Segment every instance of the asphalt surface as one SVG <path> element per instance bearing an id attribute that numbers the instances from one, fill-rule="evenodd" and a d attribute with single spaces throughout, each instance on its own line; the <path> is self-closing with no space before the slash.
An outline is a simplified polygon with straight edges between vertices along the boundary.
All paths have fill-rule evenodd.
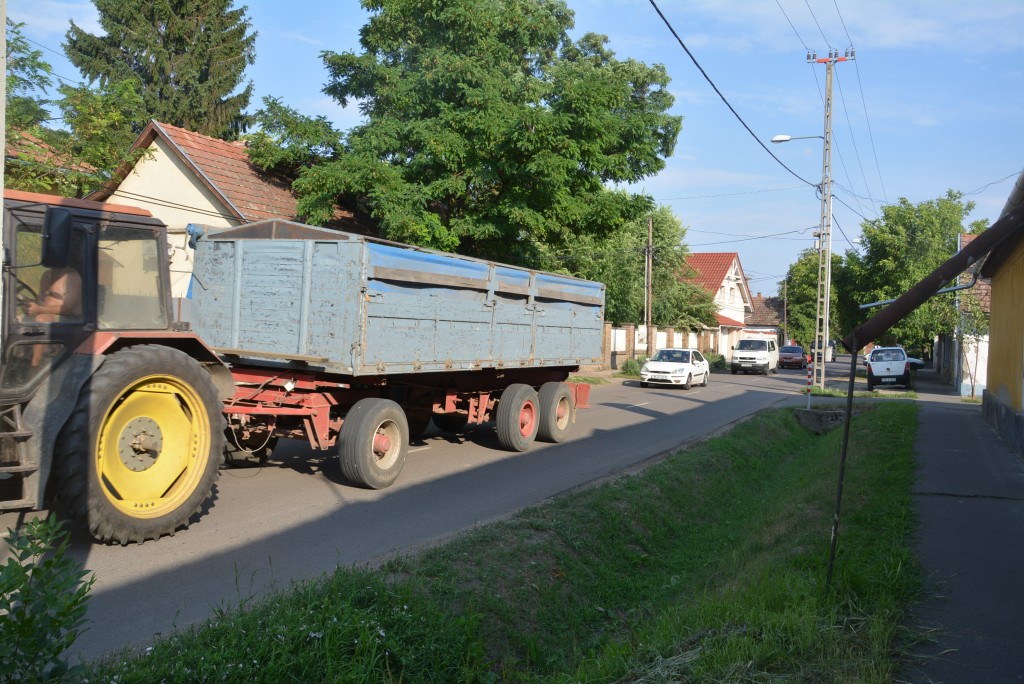
<path id="1" fill-rule="evenodd" d="M 918 373 L 919 413 L 915 452 L 918 467 L 912 494 L 919 521 L 915 545 L 926 579 L 924 599 L 911 610 L 910 628 L 932 630 L 934 641 L 915 647 L 900 676 L 900 681 L 950 684 L 1024 682 L 1024 590 L 1021 585 L 1024 566 L 1024 461 L 1011 452 L 982 418 L 980 405 L 964 403 L 949 386 L 940 385 L 929 370 Z"/>

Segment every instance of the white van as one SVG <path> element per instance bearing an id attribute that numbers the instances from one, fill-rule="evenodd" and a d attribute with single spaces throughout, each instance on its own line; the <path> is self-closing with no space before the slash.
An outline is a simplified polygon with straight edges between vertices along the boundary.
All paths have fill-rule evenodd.
<path id="1" fill-rule="evenodd" d="M 755 372 L 767 375 L 771 372 L 778 373 L 779 355 L 777 343 L 775 339 L 761 337 L 757 338 L 740 339 L 733 349 L 731 364 L 732 375 L 741 372 Z"/>

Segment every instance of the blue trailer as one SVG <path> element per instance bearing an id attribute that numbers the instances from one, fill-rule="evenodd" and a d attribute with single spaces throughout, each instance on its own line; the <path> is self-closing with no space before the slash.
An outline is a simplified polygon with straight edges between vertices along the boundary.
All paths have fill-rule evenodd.
<path id="1" fill-rule="evenodd" d="M 200 338 L 217 352 L 231 370 L 237 392 L 225 403 L 230 457 L 266 460 L 279 437 L 303 438 L 317 449 L 337 448 L 345 476 L 359 485 L 379 488 L 391 485 L 402 468 L 409 437 L 419 437 L 432 422 L 442 431 L 493 421 L 503 448 L 525 451 L 536 438 L 556 442 L 566 439 L 577 407 L 586 404 L 586 387 L 564 382 L 580 366 L 602 361 L 604 286 L 599 283 L 274 219 L 206 234 L 197 244 L 192 291 L 193 328 Z"/>

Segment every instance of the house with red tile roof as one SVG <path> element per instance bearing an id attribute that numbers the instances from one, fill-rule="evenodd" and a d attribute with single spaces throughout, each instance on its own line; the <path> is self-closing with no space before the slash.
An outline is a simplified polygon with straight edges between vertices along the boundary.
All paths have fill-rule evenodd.
<path id="1" fill-rule="evenodd" d="M 687 258 L 687 265 L 690 272 L 682 275 L 685 279 L 698 285 L 712 295 L 718 307 L 718 330 L 710 347 L 718 353 L 729 357 L 731 348 L 740 337 L 748 317 L 752 312 L 752 300 L 747 280 L 741 265 L 738 252 L 720 252 L 718 253 L 691 253 Z"/>
<path id="2" fill-rule="evenodd" d="M 172 250 L 171 263 L 172 289 L 179 318 L 186 319 L 187 302 L 182 301 L 186 296 L 192 273 L 192 252 L 186 248 L 188 225 L 193 224 L 209 229 L 227 228 L 265 219 L 297 220 L 297 199 L 287 183 L 269 177 L 249 163 L 245 141 L 224 141 L 154 120 L 150 122 L 132 145 L 130 158 L 136 161 L 123 164 L 115 173 L 112 181 L 87 197 L 92 200 L 117 202 L 147 209 L 167 225 Z M 369 223 L 348 212 L 339 209 L 334 227 L 353 232 L 366 233 L 372 229 Z"/>

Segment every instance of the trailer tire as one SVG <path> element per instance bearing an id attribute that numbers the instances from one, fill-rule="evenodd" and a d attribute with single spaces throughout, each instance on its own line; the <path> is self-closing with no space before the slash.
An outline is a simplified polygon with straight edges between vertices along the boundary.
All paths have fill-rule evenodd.
<path id="1" fill-rule="evenodd" d="M 464 430 L 468 422 L 468 417 L 465 413 L 452 413 L 434 414 L 432 419 L 436 427 L 442 431 L 456 433 Z"/>
<path id="2" fill-rule="evenodd" d="M 188 526 L 191 520 L 211 498 L 223 452 L 226 423 L 218 393 L 212 379 L 199 363 L 179 350 L 159 345 L 138 345 L 111 354 L 83 386 L 76 405 L 57 439 L 54 473 L 58 496 L 71 517 L 83 523 L 96 540 L 125 544 L 155 539 Z"/>
<path id="3" fill-rule="evenodd" d="M 499 442 L 504 449 L 521 452 L 527 450 L 536 438 L 539 426 L 538 413 L 538 395 L 530 385 L 515 383 L 507 387 L 502 393 L 498 403 L 496 418 L 496 430 Z"/>
<path id="4" fill-rule="evenodd" d="M 567 439 L 574 415 L 574 408 L 571 389 L 563 382 L 549 382 L 543 384 L 538 393 L 540 411 L 537 438 L 542 441 L 554 443 L 561 443 Z"/>
<path id="5" fill-rule="evenodd" d="M 355 484 L 373 489 L 382 489 L 391 485 L 398 477 L 406 460 L 409 438 L 409 428 L 405 414 L 400 406 L 392 400 L 377 398 L 364 398 L 355 403 L 344 418 L 338 435 L 338 453 L 343 476 Z"/>

